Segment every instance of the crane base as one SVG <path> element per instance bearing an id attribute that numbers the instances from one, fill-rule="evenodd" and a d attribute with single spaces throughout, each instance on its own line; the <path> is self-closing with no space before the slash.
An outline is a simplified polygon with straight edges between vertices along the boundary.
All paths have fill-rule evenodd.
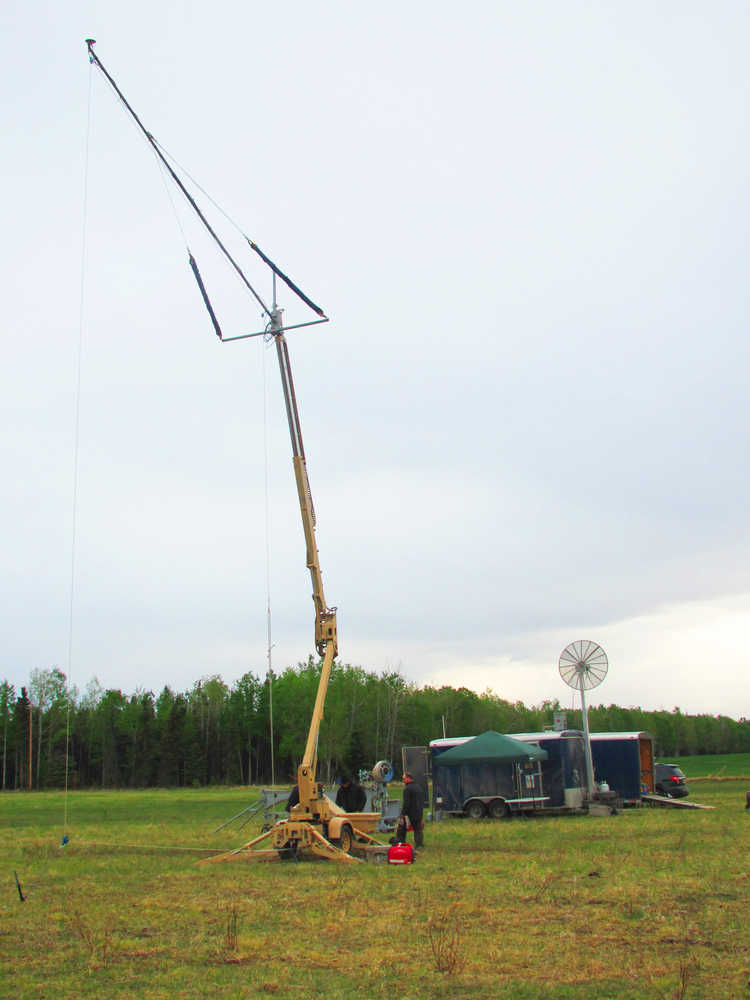
<path id="1" fill-rule="evenodd" d="M 310 823 L 283 819 L 270 830 L 237 849 L 201 860 L 198 864 L 238 861 L 252 862 L 259 861 L 275 861 L 291 858 L 296 859 L 312 856 L 343 863 L 361 864 L 360 860 L 343 851 L 327 840 L 317 828 Z M 253 849 L 258 844 L 273 837 L 273 849 Z"/>

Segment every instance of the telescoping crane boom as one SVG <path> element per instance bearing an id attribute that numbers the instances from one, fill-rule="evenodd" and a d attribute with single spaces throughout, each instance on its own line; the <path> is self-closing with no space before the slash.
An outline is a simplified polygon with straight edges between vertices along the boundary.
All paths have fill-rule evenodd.
<path id="1" fill-rule="evenodd" d="M 291 807 L 289 818 L 278 822 L 268 831 L 236 850 L 207 859 L 203 863 L 238 859 L 260 860 L 307 852 L 334 860 L 355 861 L 349 853 L 356 841 L 374 842 L 373 834 L 380 819 L 380 813 L 347 813 L 325 795 L 316 777 L 318 741 L 332 665 L 338 651 L 336 607 L 328 607 L 325 597 L 315 531 L 315 513 L 309 481 L 296 396 L 281 311 L 277 308 L 274 289 L 274 300 L 266 333 L 275 343 L 290 434 L 294 471 L 306 547 L 306 562 L 310 573 L 315 614 L 315 644 L 322 661 L 320 677 L 303 757 L 297 771 L 298 803 Z M 258 845 L 270 839 L 271 849 L 258 849 Z"/>
<path id="2" fill-rule="evenodd" d="M 275 343 L 290 434 L 295 477 L 306 547 L 306 562 L 310 572 L 315 613 L 315 644 L 322 661 L 321 672 L 303 757 L 297 772 L 298 803 L 291 807 L 289 818 L 278 822 L 266 833 L 235 850 L 206 860 L 210 862 L 240 858 L 254 860 L 306 852 L 334 860 L 355 860 L 349 853 L 356 840 L 374 842 L 373 834 L 380 819 L 380 813 L 347 813 L 325 795 L 316 777 L 318 741 L 332 665 L 338 651 L 336 607 L 328 607 L 325 597 L 315 531 L 316 521 L 307 468 L 296 396 L 281 311 L 277 308 L 274 288 L 274 300 L 266 333 Z M 271 850 L 258 850 L 257 845 L 267 839 L 271 841 Z"/>
<path id="3" fill-rule="evenodd" d="M 307 852 L 336 861 L 355 861 L 349 853 L 356 841 L 375 842 L 373 836 L 380 818 L 380 813 L 347 813 L 326 796 L 317 780 L 318 740 L 333 662 L 338 652 L 338 637 L 336 623 L 336 608 L 327 606 L 315 532 L 315 515 L 295 391 L 281 311 L 277 306 L 274 285 L 274 300 L 266 333 L 275 343 L 292 448 L 292 456 L 312 589 L 312 596 L 315 607 L 315 646 L 322 661 L 317 691 L 303 756 L 297 771 L 299 802 L 291 807 L 288 819 L 281 820 L 267 831 L 236 850 L 207 859 L 203 863 L 239 859 L 260 860 Z M 270 839 L 270 850 L 258 849 L 258 845 Z"/>
<path id="4" fill-rule="evenodd" d="M 307 471 L 305 454 L 287 343 L 281 322 L 280 310 L 273 308 L 269 332 L 275 342 L 291 439 L 294 471 L 306 545 L 306 561 L 311 576 L 312 594 L 315 610 L 315 644 L 322 661 L 321 675 L 303 758 L 298 768 L 299 812 L 303 811 L 312 818 L 320 813 L 321 804 L 319 800 L 316 779 L 318 741 L 324 706 L 333 661 L 338 652 L 336 608 L 328 607 L 325 598 L 315 532 L 315 513 Z"/>
<path id="5" fill-rule="evenodd" d="M 159 160 L 243 282 L 270 320 L 265 330 L 229 337 L 224 336 L 210 301 L 196 262 L 188 249 L 189 262 L 216 333 L 222 342 L 265 336 L 275 342 L 291 439 L 294 470 L 306 546 L 306 559 L 312 582 L 312 595 L 315 608 L 315 646 L 322 659 L 321 673 L 303 757 L 297 772 L 299 802 L 291 808 L 289 819 L 281 821 L 259 837 L 235 850 L 205 860 L 216 861 L 239 858 L 255 860 L 303 851 L 338 860 L 355 860 L 348 853 L 356 840 L 372 841 L 380 813 L 347 813 L 326 796 L 316 778 L 318 741 L 332 665 L 338 651 L 336 609 L 326 604 L 315 533 L 315 514 L 308 477 L 301 429 L 285 331 L 328 321 L 323 311 L 311 300 L 246 236 L 247 243 L 273 272 L 273 305 L 268 308 L 230 254 L 167 159 L 155 138 L 144 126 L 94 51 L 95 39 L 86 39 L 89 59 L 103 74 L 153 149 Z M 276 280 L 277 276 L 320 318 L 285 328 L 276 301 Z M 255 846 L 269 837 L 271 841 L 271 850 L 257 850 Z"/>

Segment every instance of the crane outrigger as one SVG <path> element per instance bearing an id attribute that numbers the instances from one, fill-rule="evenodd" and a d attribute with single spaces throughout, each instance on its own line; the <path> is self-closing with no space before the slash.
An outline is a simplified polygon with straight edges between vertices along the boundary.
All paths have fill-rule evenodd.
<path id="1" fill-rule="evenodd" d="M 262 336 L 275 343 L 292 446 L 293 463 L 306 547 L 306 561 L 311 576 L 315 614 L 315 646 L 322 660 L 321 673 L 303 757 L 297 771 L 298 803 L 291 807 L 289 818 L 278 822 L 267 832 L 235 850 L 211 857 L 205 861 L 237 860 L 269 860 L 306 853 L 337 860 L 356 861 L 349 853 L 356 841 L 375 843 L 373 836 L 381 813 L 347 813 L 326 796 L 316 778 L 319 734 L 333 661 L 338 652 L 336 609 L 326 603 L 315 533 L 315 515 L 307 470 L 301 429 L 285 331 L 329 321 L 323 310 L 304 294 L 266 255 L 255 242 L 244 236 L 250 246 L 271 270 L 273 275 L 273 303 L 269 309 L 224 245 L 169 162 L 155 138 L 145 127 L 95 53 L 95 39 L 86 39 L 90 62 L 99 68 L 204 226 L 270 320 L 264 330 L 228 337 L 224 336 L 210 301 L 195 259 L 188 248 L 189 262 L 217 336 L 223 342 Z M 319 318 L 285 327 L 276 300 L 276 280 L 278 276 Z M 271 847 L 259 850 L 257 845 L 268 839 Z"/>

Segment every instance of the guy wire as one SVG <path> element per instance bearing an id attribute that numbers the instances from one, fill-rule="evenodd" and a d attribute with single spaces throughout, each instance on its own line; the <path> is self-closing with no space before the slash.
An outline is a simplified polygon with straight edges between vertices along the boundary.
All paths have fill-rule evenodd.
<path id="1" fill-rule="evenodd" d="M 181 221 L 173 195 L 167 180 L 165 169 L 154 149 L 153 154 L 155 158 L 160 175 L 176 221 L 186 247 L 190 254 L 190 250 L 186 233 Z"/>
<path id="2" fill-rule="evenodd" d="M 213 206 L 226 220 L 246 241 L 250 239 L 241 227 L 223 208 L 173 155 L 167 151 L 161 143 L 152 136 L 154 144 L 167 160 L 171 161 L 174 165 Z"/>

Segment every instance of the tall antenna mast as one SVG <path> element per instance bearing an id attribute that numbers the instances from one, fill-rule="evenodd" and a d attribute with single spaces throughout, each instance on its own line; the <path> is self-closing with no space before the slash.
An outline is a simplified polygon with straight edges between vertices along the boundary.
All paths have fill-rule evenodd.
<path id="1" fill-rule="evenodd" d="M 273 708 L 272 623 L 270 593 L 270 560 L 268 538 L 269 527 L 268 522 L 268 464 L 266 451 L 266 536 L 267 558 L 266 562 L 267 576 L 267 659 L 268 663 L 267 671 L 269 706 L 270 752 L 271 774 L 271 784 L 275 786 L 275 762 L 274 739 Z M 272 287 L 273 309 L 276 309 L 276 276 L 273 272 L 272 279 Z M 264 397 L 264 410 L 265 412 L 266 401 Z M 264 390 L 265 388 L 265 374 L 264 376 Z"/>

